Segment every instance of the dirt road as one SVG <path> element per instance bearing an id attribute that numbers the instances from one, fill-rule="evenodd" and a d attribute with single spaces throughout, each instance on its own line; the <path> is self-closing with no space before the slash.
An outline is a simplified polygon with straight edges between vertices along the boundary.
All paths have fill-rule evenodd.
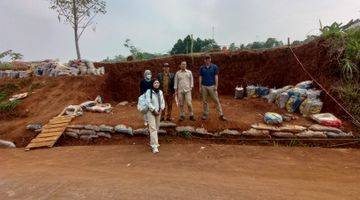
<path id="1" fill-rule="evenodd" d="M 160 154 L 152 155 L 144 145 L 89 146 L 73 147 L 58 147 L 51 149 L 42 149 L 26 152 L 22 149 L 0 149 L 0 199 L 327 199 L 360 199 L 360 181 L 360 151 L 352 149 L 289 148 L 283 147 L 271 147 L 228 145 L 211 145 L 191 144 L 185 145 L 163 144 L 160 149 Z"/>

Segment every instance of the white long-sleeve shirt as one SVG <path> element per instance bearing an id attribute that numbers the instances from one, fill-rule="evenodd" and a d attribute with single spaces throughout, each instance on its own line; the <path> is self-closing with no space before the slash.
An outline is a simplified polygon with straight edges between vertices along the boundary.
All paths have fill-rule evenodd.
<path id="1" fill-rule="evenodd" d="M 174 80 L 174 87 L 175 91 L 177 88 L 178 92 L 187 92 L 191 91 L 194 86 L 194 82 L 192 72 L 189 70 L 185 69 L 184 71 L 182 70 L 178 70 L 180 71 L 176 72 Z"/>
<path id="2" fill-rule="evenodd" d="M 154 110 L 158 112 L 161 110 L 163 110 L 165 108 L 165 104 L 163 94 L 164 93 L 160 90 L 158 94 L 153 91 L 152 89 L 148 89 L 146 93 L 146 99 L 148 103 L 148 106 L 150 111 L 154 111 Z M 151 91 L 152 93 L 152 98 L 151 95 Z"/>

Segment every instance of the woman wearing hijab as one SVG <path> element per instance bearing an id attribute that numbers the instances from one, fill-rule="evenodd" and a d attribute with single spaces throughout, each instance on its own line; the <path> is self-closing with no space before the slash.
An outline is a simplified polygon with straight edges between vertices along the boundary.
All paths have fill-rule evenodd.
<path id="1" fill-rule="evenodd" d="M 159 89 L 160 85 L 160 82 L 156 79 L 153 83 L 153 87 L 152 89 L 148 89 L 146 93 L 146 98 L 148 103 L 148 107 L 149 109 L 146 115 L 148 120 L 149 129 L 150 135 L 150 144 L 153 153 L 157 153 L 159 152 L 158 147 L 160 146 L 158 142 L 158 132 L 160 124 L 161 114 L 165 107 L 164 97 L 163 96 L 163 92 Z"/>
<path id="2" fill-rule="evenodd" d="M 140 95 L 144 94 L 147 90 L 152 88 L 153 84 L 152 78 L 152 74 L 150 70 L 145 70 L 144 74 L 144 78 L 140 83 Z"/>
<path id="3" fill-rule="evenodd" d="M 153 87 L 152 74 L 150 70 L 145 70 L 144 74 L 144 78 L 145 79 L 141 80 L 140 85 L 140 95 L 142 95 L 146 92 Z M 147 126 L 148 124 L 147 116 L 145 113 L 144 118 L 144 125 Z"/>

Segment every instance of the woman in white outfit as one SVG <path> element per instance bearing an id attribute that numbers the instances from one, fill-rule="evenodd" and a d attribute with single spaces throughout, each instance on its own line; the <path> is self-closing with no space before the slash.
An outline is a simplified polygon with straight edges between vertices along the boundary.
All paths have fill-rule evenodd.
<path id="1" fill-rule="evenodd" d="M 159 147 L 158 138 L 158 132 L 160 124 L 161 114 L 161 113 L 165 107 L 164 97 L 163 96 L 163 92 L 159 89 L 160 85 L 159 81 L 155 80 L 153 83 L 153 87 L 152 89 L 148 89 L 146 93 L 146 97 L 148 104 L 149 111 L 146 113 L 149 127 L 150 137 L 150 143 L 152 150 L 153 153 L 157 153 L 159 152 L 158 147 Z"/>

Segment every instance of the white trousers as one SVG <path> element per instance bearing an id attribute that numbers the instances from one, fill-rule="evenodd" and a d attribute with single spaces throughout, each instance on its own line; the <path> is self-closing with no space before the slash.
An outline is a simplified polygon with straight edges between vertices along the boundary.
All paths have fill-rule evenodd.
<path id="1" fill-rule="evenodd" d="M 159 146 L 158 139 L 158 132 L 160 125 L 160 121 L 161 117 L 160 113 L 158 116 L 152 115 L 154 114 L 150 111 L 148 111 L 146 115 L 147 115 L 148 125 L 149 125 L 150 139 L 150 143 L 151 147 L 157 147 Z"/>

